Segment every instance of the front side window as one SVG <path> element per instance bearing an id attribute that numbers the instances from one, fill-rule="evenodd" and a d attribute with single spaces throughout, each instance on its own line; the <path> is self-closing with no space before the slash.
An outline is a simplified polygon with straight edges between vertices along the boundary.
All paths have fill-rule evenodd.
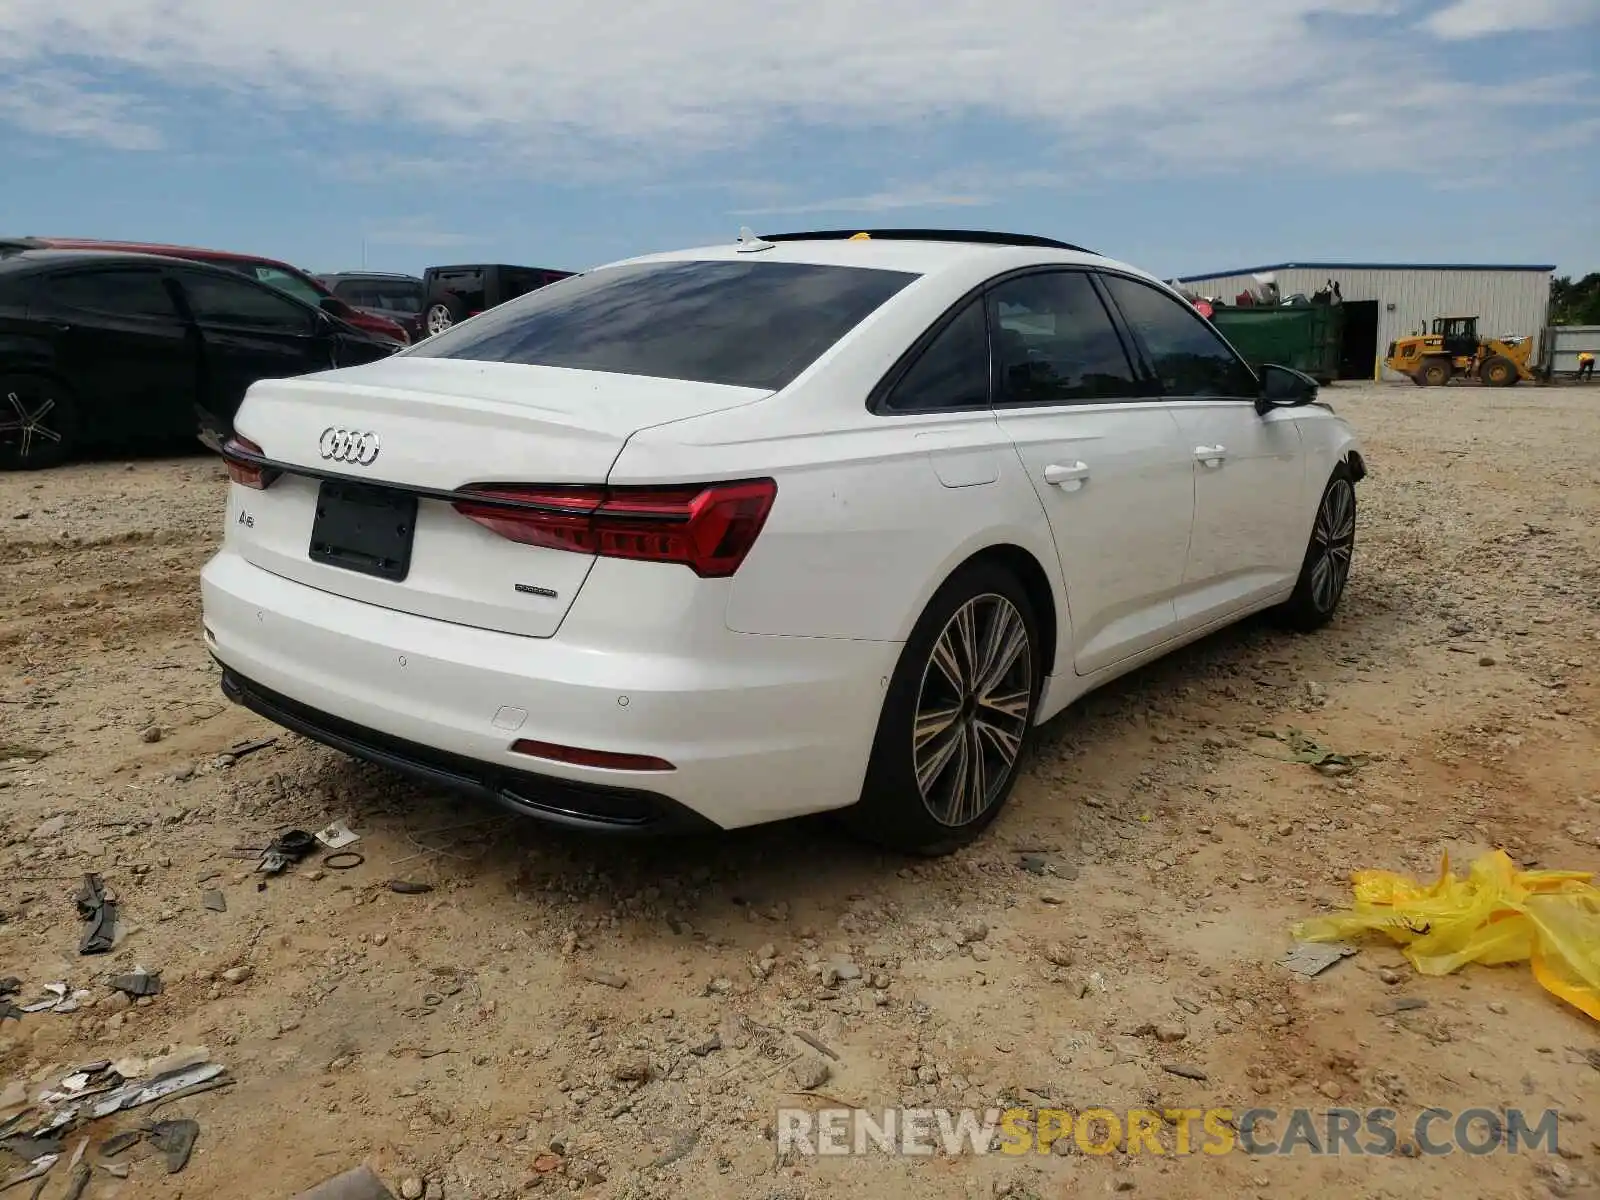
<path id="1" fill-rule="evenodd" d="M 1218 398 L 1253 398 L 1260 388 L 1253 374 L 1206 322 L 1186 304 L 1148 284 L 1120 276 L 1101 277 L 1124 318 L 1141 341 L 1165 395 L 1175 397 Z"/>
<path id="2" fill-rule="evenodd" d="M 303 306 L 267 287 L 221 275 L 185 274 L 181 278 L 187 299 L 196 319 L 202 323 L 301 334 L 310 333 L 312 317 Z"/>
<path id="3" fill-rule="evenodd" d="M 1001 282 L 989 291 L 1000 404 L 1046 405 L 1099 402 L 1137 397 L 1142 392 L 1115 326 L 1087 274 L 1075 271 L 1053 271 L 1026 275 Z"/>
<path id="4" fill-rule="evenodd" d="M 985 310 L 982 297 L 969 301 L 928 344 L 893 388 L 883 406 L 895 412 L 949 410 L 987 407 L 990 399 L 990 369 Z"/>
<path id="5" fill-rule="evenodd" d="M 903 272 L 785 262 L 713 261 L 662 261 L 613 267 L 560 280 L 425 341 L 405 352 L 417 356 L 546 366 L 775 390 L 783 388 L 853 328 L 917 276 Z"/>
<path id="6" fill-rule="evenodd" d="M 103 269 L 47 277 L 40 291 L 40 297 L 63 308 L 123 317 L 156 318 L 176 318 L 178 314 L 163 284 L 160 272 L 154 269 Z"/>

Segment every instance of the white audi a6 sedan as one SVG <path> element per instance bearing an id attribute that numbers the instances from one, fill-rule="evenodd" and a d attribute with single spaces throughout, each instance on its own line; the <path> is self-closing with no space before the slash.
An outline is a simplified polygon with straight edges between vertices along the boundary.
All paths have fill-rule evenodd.
<path id="1" fill-rule="evenodd" d="M 564 280 L 494 309 L 384 361 L 251 387 L 226 448 L 231 482 L 223 547 L 202 571 L 205 636 L 230 697 L 285 727 L 379 764 L 568 826 L 610 830 L 723 829 L 838 808 L 862 835 L 911 852 L 943 853 L 977 836 L 1004 804 L 1032 729 L 1093 687 L 1247 614 L 1270 608 L 1303 631 L 1331 618 L 1350 572 L 1362 457 L 1352 432 L 1299 373 L 1269 366 L 1260 376 L 1176 293 L 1134 268 L 1049 239 L 971 232 L 884 230 L 783 235 L 630 260 Z"/>

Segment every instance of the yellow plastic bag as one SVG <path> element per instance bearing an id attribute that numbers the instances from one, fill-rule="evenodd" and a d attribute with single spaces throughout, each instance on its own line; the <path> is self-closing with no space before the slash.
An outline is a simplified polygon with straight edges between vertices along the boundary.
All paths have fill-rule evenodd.
<path id="1" fill-rule="evenodd" d="M 1464 878 L 1454 877 L 1446 854 L 1438 878 L 1429 885 L 1390 871 L 1364 870 L 1352 875 L 1355 904 L 1351 911 L 1301 922 L 1292 929 L 1296 939 L 1315 942 L 1341 940 L 1372 931 L 1382 932 L 1403 947 L 1407 958 L 1422 975 L 1445 975 L 1471 962 L 1494 965 L 1530 960 L 1536 980 L 1548 991 L 1600 1022 L 1600 894 L 1589 872 L 1520 871 L 1503 850 L 1480 855 Z"/>

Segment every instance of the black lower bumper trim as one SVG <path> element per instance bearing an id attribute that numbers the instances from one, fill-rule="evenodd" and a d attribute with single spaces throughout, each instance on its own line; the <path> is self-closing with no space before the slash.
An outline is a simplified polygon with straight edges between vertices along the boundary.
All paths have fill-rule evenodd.
<path id="1" fill-rule="evenodd" d="M 712 822 L 670 798 L 647 791 L 582 783 L 515 769 L 431 748 L 347 721 L 271 691 L 223 665 L 221 688 L 227 698 L 294 732 L 429 785 L 492 801 L 522 815 L 578 830 L 627 834 L 709 833 L 717 828 Z"/>

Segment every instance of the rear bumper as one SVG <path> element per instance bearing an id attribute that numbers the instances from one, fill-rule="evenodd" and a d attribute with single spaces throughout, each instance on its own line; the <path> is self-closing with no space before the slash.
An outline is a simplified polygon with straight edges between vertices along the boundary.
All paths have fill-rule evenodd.
<path id="1" fill-rule="evenodd" d="M 603 622 L 584 622 L 582 594 L 557 638 L 533 638 L 450 624 L 340 597 L 268 573 L 226 547 L 201 572 L 207 646 L 223 668 L 228 696 L 289 729 L 428 782 L 493 799 L 527 815 L 574 827 L 641 832 L 707 827 L 731 828 L 847 806 L 859 798 L 887 678 L 900 649 L 893 643 L 735 634 L 687 639 L 693 650 L 606 644 Z M 582 767 L 512 753 L 517 739 L 666 759 L 670 772 Z"/>
<path id="2" fill-rule="evenodd" d="M 657 834 L 705 832 L 715 828 L 707 819 L 670 799 L 644 790 L 583 784 L 526 771 L 519 771 L 445 752 L 369 729 L 317 710 L 270 691 L 224 666 L 221 686 L 225 697 L 292 731 L 425 784 L 501 804 L 512 811 L 566 827 L 590 831 Z"/>

